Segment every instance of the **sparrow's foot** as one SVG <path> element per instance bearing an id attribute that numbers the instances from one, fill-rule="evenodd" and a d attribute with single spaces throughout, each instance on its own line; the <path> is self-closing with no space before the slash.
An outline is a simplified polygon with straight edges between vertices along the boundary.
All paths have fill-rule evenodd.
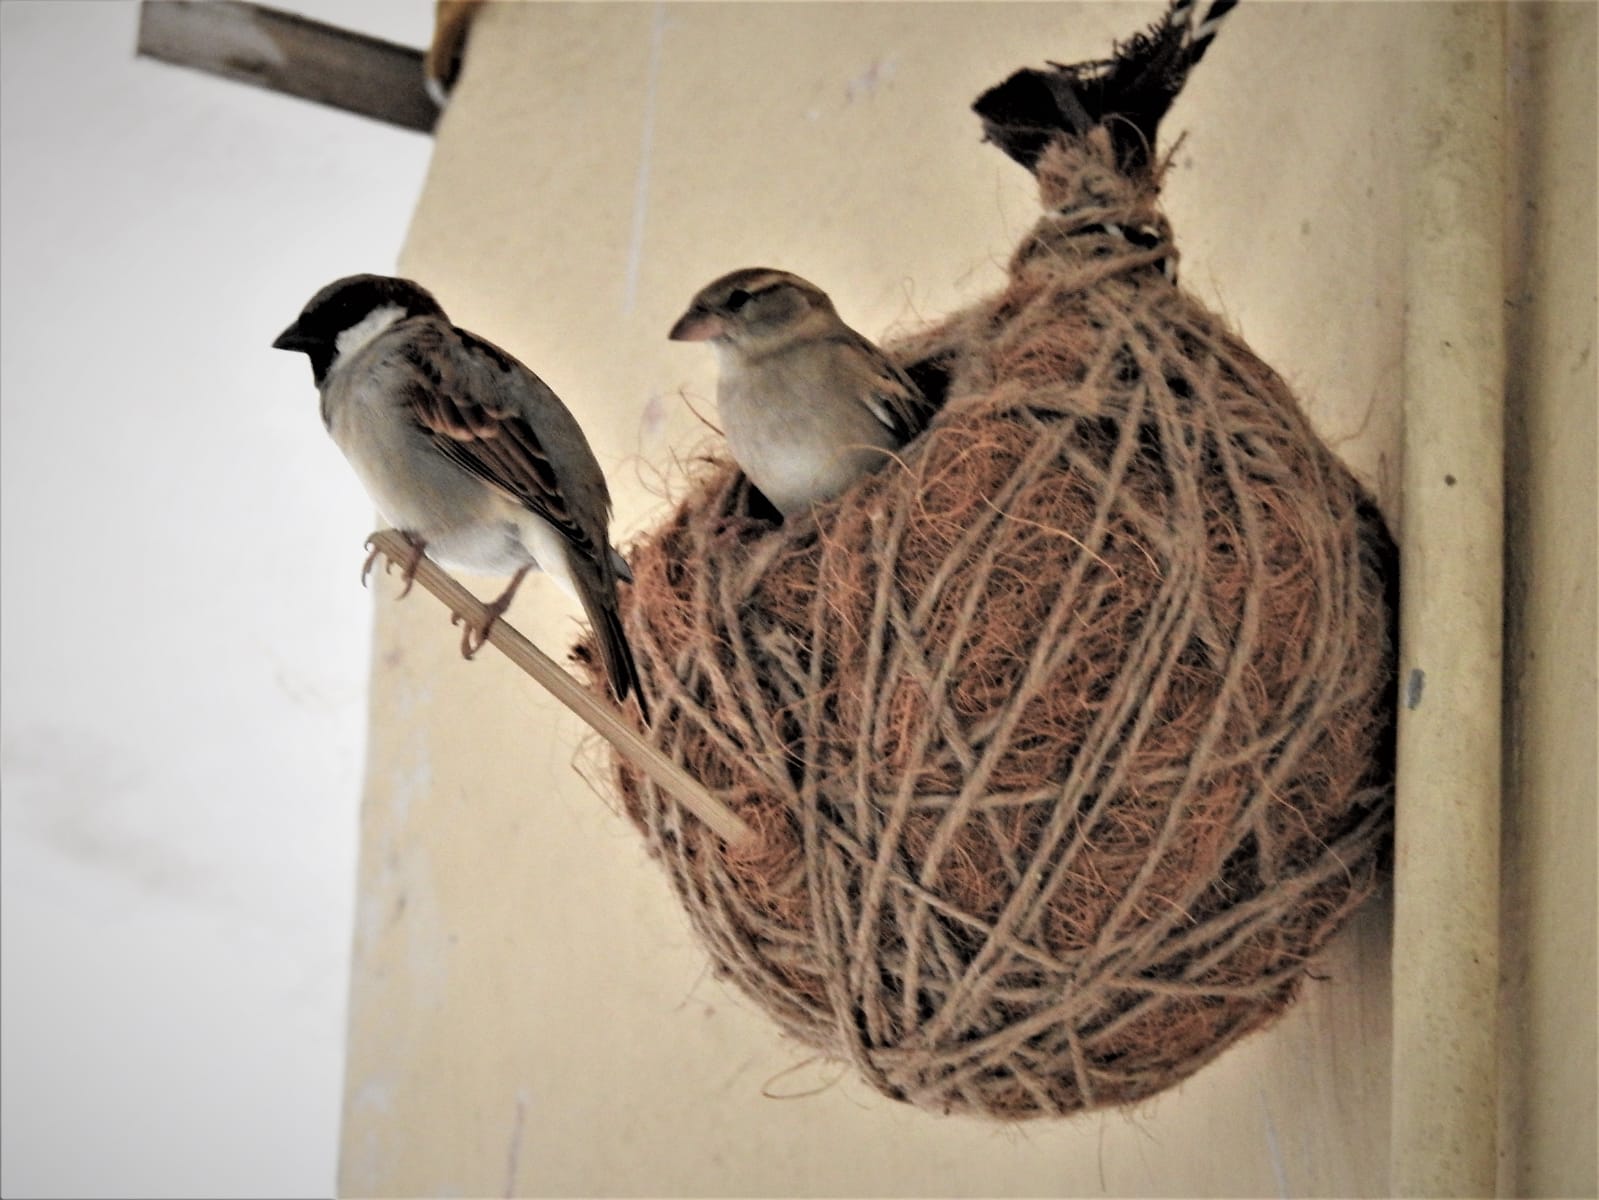
<path id="1" fill-rule="evenodd" d="M 362 567 L 360 576 L 362 587 L 366 586 L 370 572 L 375 562 L 381 553 L 381 549 L 374 545 L 370 538 L 366 544 L 369 550 Z"/>
<path id="2" fill-rule="evenodd" d="M 404 586 L 399 594 L 398 598 L 404 598 L 413 587 L 417 570 L 423 558 L 426 545 L 424 540 L 404 534 L 411 551 L 402 571 Z"/>
<path id="3" fill-rule="evenodd" d="M 412 588 L 417 570 L 425 552 L 426 542 L 408 533 L 400 531 L 409 548 L 410 552 L 402 566 L 402 577 L 405 585 L 397 598 L 404 598 Z M 370 539 L 366 543 L 370 551 L 363 564 L 361 575 L 362 584 L 365 585 L 373 565 L 382 552 Z M 386 574 L 391 563 L 385 562 Z"/>
<path id="4" fill-rule="evenodd" d="M 461 647 L 463 658 L 471 660 L 487 641 L 492 626 L 508 609 L 519 585 L 531 567 L 523 567 L 516 572 L 504 592 L 495 600 L 484 605 L 484 613 L 481 622 L 468 620 L 460 613 L 452 613 L 452 624 L 463 624 L 463 633 Z"/>

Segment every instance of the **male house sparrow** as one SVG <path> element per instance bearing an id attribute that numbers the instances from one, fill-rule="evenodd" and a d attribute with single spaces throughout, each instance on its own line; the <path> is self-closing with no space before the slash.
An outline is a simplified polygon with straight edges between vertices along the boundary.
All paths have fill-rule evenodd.
<path id="1" fill-rule="evenodd" d="M 605 480 L 579 425 L 554 392 L 524 365 L 491 343 L 452 325 L 432 295 L 410 280 L 357 274 L 335 281 L 318 292 L 272 346 L 307 354 L 321 395 L 322 419 L 382 514 L 414 547 L 407 582 L 423 552 L 445 567 L 512 576 L 509 586 L 488 608 L 488 619 L 463 633 L 462 654 L 472 657 L 530 569 L 542 568 L 581 602 L 596 635 L 611 687 L 619 701 L 632 691 L 645 712 L 638 671 L 621 627 L 616 592 L 618 579 L 632 579 L 627 566 L 607 540 L 611 501 Z"/>
<path id="2" fill-rule="evenodd" d="M 669 333 L 672 340 L 711 342 L 719 357 L 718 407 L 730 450 L 750 480 L 785 517 L 804 511 L 811 503 L 835 497 L 858 477 L 882 466 L 886 455 L 919 435 L 935 411 L 916 385 L 881 350 L 842 322 L 826 293 L 794 274 L 767 268 L 746 268 L 721 277 L 702 289 Z"/>

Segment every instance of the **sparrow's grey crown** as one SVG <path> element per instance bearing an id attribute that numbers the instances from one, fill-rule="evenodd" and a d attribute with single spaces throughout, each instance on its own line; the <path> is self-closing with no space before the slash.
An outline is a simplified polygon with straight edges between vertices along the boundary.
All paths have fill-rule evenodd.
<path id="1" fill-rule="evenodd" d="M 339 355 L 340 336 L 382 310 L 392 310 L 396 320 L 419 316 L 445 316 L 442 308 L 427 290 L 407 279 L 370 274 L 342 277 L 319 290 L 306 305 L 295 322 L 282 332 L 273 343 L 274 348 L 305 353 L 310 358 L 316 382 L 320 385 Z"/>
<path id="2" fill-rule="evenodd" d="M 771 268 L 757 267 L 737 270 L 721 277 L 701 289 L 669 335 L 672 340 L 736 340 L 742 335 L 758 338 L 784 328 L 815 309 L 831 313 L 831 302 L 823 291 L 795 274 Z"/>

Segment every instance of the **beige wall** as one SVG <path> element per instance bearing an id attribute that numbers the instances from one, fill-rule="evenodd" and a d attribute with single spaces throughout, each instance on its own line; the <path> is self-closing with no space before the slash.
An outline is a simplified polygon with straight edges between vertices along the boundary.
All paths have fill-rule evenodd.
<path id="1" fill-rule="evenodd" d="M 713 980 L 666 883 L 611 805 L 572 770 L 601 775 L 580 726 L 493 652 L 462 664 L 445 613 L 426 595 L 391 604 L 392 586 L 379 596 L 341 1184 L 345 1194 L 1384 1194 L 1388 1177 L 1388 910 L 1379 898 L 1334 945 L 1301 1003 L 1275 1027 L 1242 1043 L 1177 1091 L 1136 1110 L 1009 1128 L 930 1116 L 890 1102 L 788 1041 L 734 992 Z M 662 513 L 661 472 L 705 437 L 689 406 L 714 417 L 711 355 L 664 339 L 691 292 L 724 269 L 757 263 L 795 269 L 830 290 L 847 320 L 873 335 L 935 316 L 995 286 L 1014 241 L 1037 213 L 1028 176 L 979 139 L 969 100 L 1020 65 L 1093 56 L 1160 10 L 1154 5 L 493 5 L 478 23 L 464 79 L 446 119 L 401 266 L 436 290 L 457 321 L 501 342 L 534 366 L 577 412 L 611 477 L 621 537 Z M 1168 121 L 1168 136 L 1187 130 L 1166 190 L 1188 285 L 1214 305 L 1299 389 L 1312 420 L 1397 518 L 1403 308 L 1397 53 L 1419 18 L 1413 6 L 1242 6 Z M 545 580 L 525 587 L 511 618 L 552 653 L 571 640 L 576 613 Z"/>
<path id="2" fill-rule="evenodd" d="M 1599 1194 L 1599 1061 L 1595 1009 L 1599 983 L 1596 879 L 1599 707 L 1596 703 L 1596 420 L 1599 404 L 1595 359 L 1596 177 L 1599 173 L 1595 66 L 1599 9 L 1588 3 L 1512 7 L 1508 165 L 1515 184 L 1509 216 L 1508 274 L 1506 763 L 1501 1088 L 1501 1187 L 1507 1194 L 1565 1196 Z"/>

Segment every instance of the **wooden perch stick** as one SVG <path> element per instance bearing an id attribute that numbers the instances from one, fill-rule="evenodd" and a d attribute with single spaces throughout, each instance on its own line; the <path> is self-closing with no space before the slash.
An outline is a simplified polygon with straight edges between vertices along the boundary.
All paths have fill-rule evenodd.
<path id="1" fill-rule="evenodd" d="M 730 845 L 752 840 L 755 832 L 739 816 L 619 718 L 612 708 L 589 691 L 503 619 L 496 619 L 488 629 L 487 640 L 610 743 L 636 767 L 675 798 Z M 425 556 L 418 562 L 413 578 L 463 620 L 481 622 L 486 613 L 484 604 Z M 394 529 L 375 532 L 366 544 L 392 562 L 407 563 L 412 557 L 411 545 Z"/>

